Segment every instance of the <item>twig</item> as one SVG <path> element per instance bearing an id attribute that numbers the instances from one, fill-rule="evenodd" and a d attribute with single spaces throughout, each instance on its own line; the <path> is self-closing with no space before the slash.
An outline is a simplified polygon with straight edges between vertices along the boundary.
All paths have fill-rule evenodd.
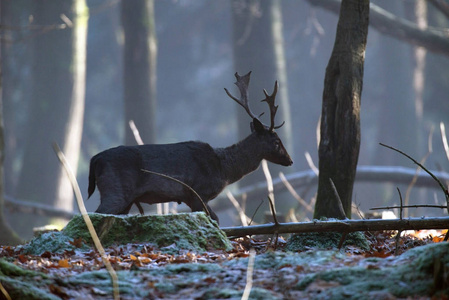
<path id="1" fill-rule="evenodd" d="M 296 192 L 283 173 L 284 172 L 280 172 L 279 175 L 280 178 L 288 190 L 297 201 L 308 211 L 313 213 L 313 208 L 303 199 Z"/>
<path id="2" fill-rule="evenodd" d="M 447 138 L 445 130 L 445 126 L 443 122 L 440 122 L 440 128 L 441 134 L 443 145 L 446 155 L 446 156 L 449 161 L 449 147 Z"/>
<path id="3" fill-rule="evenodd" d="M 411 160 L 416 164 L 419 166 L 426 172 L 438 183 L 442 190 L 445 195 L 447 204 L 448 214 L 449 212 L 449 191 L 442 183 L 437 177 L 421 164 L 418 162 L 413 158 L 407 154 L 391 146 L 390 146 L 380 143 L 380 145 L 393 150 L 405 156 Z"/>
<path id="4" fill-rule="evenodd" d="M 399 241 L 402 230 L 398 230 L 398 232 L 395 239 L 396 239 L 395 246 L 395 255 L 398 255 L 399 253 Z M 399 194 L 400 200 L 400 220 L 404 219 L 403 218 L 403 201 L 401 193 L 399 188 L 397 188 Z"/>
<path id="5" fill-rule="evenodd" d="M 318 176 L 319 172 L 319 170 L 315 165 L 309 152 L 306 151 L 305 153 L 305 157 L 308 164 L 311 170 Z"/>
<path id="6" fill-rule="evenodd" d="M 270 199 L 274 202 L 274 190 L 272 177 L 268 167 L 268 164 L 266 160 L 262 160 L 262 167 L 267 183 L 268 195 Z"/>
<path id="7" fill-rule="evenodd" d="M 87 213 L 79 186 L 73 171 L 72 170 L 62 151 L 60 149 L 57 143 L 53 143 L 53 148 L 68 177 L 73 188 L 79 209 L 94 243 L 95 246 L 99 252 L 103 262 L 110 275 L 113 287 L 113 293 L 114 299 L 120 299 L 119 291 L 118 278 L 116 273 L 112 266 L 107 257 L 104 249 L 99 239 L 91 220 Z"/>
<path id="8" fill-rule="evenodd" d="M 337 205 L 340 211 L 341 215 L 344 219 L 347 219 L 347 217 L 345 213 L 341 199 L 336 188 L 332 179 L 330 177 L 329 179 L 330 183 L 333 190 L 335 196 L 337 200 Z"/>
<path id="9" fill-rule="evenodd" d="M 145 169 L 141 169 L 141 171 L 152 174 L 160 176 L 174 181 L 186 187 L 196 195 L 196 196 L 201 202 L 203 206 L 203 208 L 207 215 L 210 216 L 210 213 L 205 203 L 196 191 L 191 187 L 185 183 L 177 179 L 167 175 L 160 173 L 152 171 L 147 170 Z"/>
<path id="10" fill-rule="evenodd" d="M 438 208 L 443 209 L 447 208 L 447 206 L 441 205 L 426 205 L 422 204 L 424 205 L 403 205 L 402 208 L 418 208 L 422 207 L 433 208 Z M 401 206 L 387 206 L 383 207 L 378 207 L 370 208 L 370 210 L 377 210 L 394 209 L 401 208 Z"/>
<path id="11" fill-rule="evenodd" d="M 399 188 L 397 186 L 397 190 L 400 198 L 400 218 L 402 221 L 403 217 L 403 202 L 402 195 Z"/>
<path id="12" fill-rule="evenodd" d="M 236 209 L 240 217 L 242 225 L 244 226 L 248 226 L 248 218 L 241 207 L 238 202 L 229 190 L 228 192 L 227 190 L 226 194 L 228 198 L 234 206 Z"/>
<path id="13" fill-rule="evenodd" d="M 248 225 L 249 226 L 251 225 L 257 212 L 263 203 L 263 200 L 261 200 L 261 201 L 255 210 L 252 216 Z"/>
<path id="14" fill-rule="evenodd" d="M 277 219 L 275 208 L 274 204 L 271 198 L 268 195 L 268 199 L 269 201 L 270 207 L 272 214 L 274 222 L 275 225 L 279 225 L 279 223 Z"/>
<path id="15" fill-rule="evenodd" d="M 252 288 L 253 280 L 254 265 L 255 257 L 256 254 L 254 249 L 252 248 L 249 253 L 248 262 L 247 272 L 247 276 L 245 288 L 241 299 L 244 300 L 248 300 Z"/>

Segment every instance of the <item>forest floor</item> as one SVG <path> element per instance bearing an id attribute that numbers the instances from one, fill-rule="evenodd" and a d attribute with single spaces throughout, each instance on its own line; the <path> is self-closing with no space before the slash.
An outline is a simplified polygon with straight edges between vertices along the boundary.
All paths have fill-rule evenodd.
<path id="1" fill-rule="evenodd" d="M 379 232 L 365 233 L 371 245 L 369 250 L 348 246 L 344 249 L 322 249 L 310 248 L 300 252 L 284 252 L 285 240 L 279 237 L 275 246 L 269 239 L 240 238 L 232 240 L 233 249 L 227 252 L 218 250 L 203 253 L 181 252 L 171 255 L 174 246 L 157 249 L 147 244 L 130 244 L 105 248 L 107 256 L 118 276 L 120 299 L 241 299 L 246 287 L 251 292 L 248 299 L 448 299 L 449 284 L 449 244 L 443 241 L 444 231 L 423 231 L 403 236 L 396 243 L 395 232 Z M 0 246 L 0 281 L 12 299 L 113 299 L 113 287 L 110 276 L 105 268 L 97 251 L 73 250 L 57 253 L 45 252 L 40 255 L 23 254 L 23 247 Z M 83 241 L 72 240 L 74 246 Z M 7 299 L 5 295 L 0 292 L 0 299 Z"/>

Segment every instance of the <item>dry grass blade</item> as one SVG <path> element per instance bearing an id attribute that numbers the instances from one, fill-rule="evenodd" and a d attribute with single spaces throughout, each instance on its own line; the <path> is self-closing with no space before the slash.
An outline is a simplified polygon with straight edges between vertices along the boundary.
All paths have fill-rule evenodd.
<path id="1" fill-rule="evenodd" d="M 2 294 L 6 300 L 11 300 L 11 298 L 9 294 L 0 282 L 0 290 Z"/>
<path id="2" fill-rule="evenodd" d="M 129 125 L 131 129 L 135 139 L 138 145 L 142 145 L 144 144 L 139 132 L 139 131 L 136 126 L 133 120 L 130 120 L 129 123 Z"/>
<path id="3" fill-rule="evenodd" d="M 236 209 L 239 215 L 243 226 L 248 226 L 248 218 L 241 207 L 238 202 L 229 190 L 228 192 L 227 190 L 226 194 L 228 198 L 234 206 Z"/>
<path id="4" fill-rule="evenodd" d="M 442 139 L 443 144 L 446 155 L 448 160 L 449 160 L 449 147 L 447 138 L 445 130 L 445 126 L 443 122 L 440 123 L 440 128 Z"/>
<path id="5" fill-rule="evenodd" d="M 306 151 L 305 153 L 305 157 L 308 164 L 311 170 L 318 176 L 319 172 L 319 170 L 314 163 L 311 156 L 309 152 Z"/>
<path id="6" fill-rule="evenodd" d="M 244 300 L 250 299 L 249 298 L 249 296 L 252 288 L 253 280 L 254 265 L 255 257 L 256 253 L 254 249 L 251 249 L 249 253 L 248 263 L 247 272 L 247 276 L 246 285 L 241 299 Z"/>
<path id="7" fill-rule="evenodd" d="M 111 277 L 113 288 L 113 293 L 114 299 L 120 299 L 119 293 L 118 278 L 116 273 L 106 256 L 105 251 L 100 241 L 93 225 L 87 213 L 79 186 L 76 179 L 75 175 L 67 161 L 64 155 L 60 149 L 57 143 L 54 143 L 53 146 L 55 152 L 59 160 L 63 166 L 73 188 L 79 209 L 88 229 L 94 243 L 101 256 L 103 262 Z"/>
<path id="8" fill-rule="evenodd" d="M 288 181 L 284 174 L 281 172 L 280 171 L 279 176 L 280 178 L 288 190 L 297 201 L 308 211 L 313 213 L 313 209 L 311 205 L 309 204 L 303 199 L 298 195 L 292 186 Z"/>
<path id="9" fill-rule="evenodd" d="M 273 201 L 274 203 L 274 190 L 272 177 L 268 167 L 268 164 L 266 160 L 262 160 L 262 167 L 267 183 L 268 195 Z"/>

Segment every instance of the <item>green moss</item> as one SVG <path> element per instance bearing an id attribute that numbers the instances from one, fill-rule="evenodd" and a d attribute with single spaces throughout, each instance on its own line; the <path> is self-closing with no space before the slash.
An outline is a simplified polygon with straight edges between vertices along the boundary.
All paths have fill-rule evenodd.
<path id="1" fill-rule="evenodd" d="M 341 285 L 323 291 L 317 299 L 352 299 L 371 298 L 376 295 L 379 297 L 389 295 L 404 298 L 410 296 L 449 295 L 449 286 L 443 270 L 441 273 L 435 272 L 435 262 L 442 266 L 438 270 L 449 269 L 449 243 L 439 243 L 420 247 L 410 250 L 393 261 L 392 265 L 380 269 L 374 268 L 358 267 L 344 267 L 308 275 L 297 284 L 295 288 L 299 290 L 305 290 L 310 284 L 316 280 L 323 280 L 329 282 L 337 282 Z M 440 286 L 435 286 L 437 282 Z"/>
<path id="2" fill-rule="evenodd" d="M 4 259 L 0 259 L 0 276 L 3 275 L 10 277 L 17 277 L 21 276 L 36 277 L 40 276 L 44 278 L 48 277 L 44 274 L 28 270 L 25 270 L 19 267 L 12 263 L 8 262 Z"/>
<path id="3" fill-rule="evenodd" d="M 233 249 L 225 234 L 219 228 L 216 222 L 211 220 L 203 213 L 188 213 L 172 215 L 130 216 L 120 216 L 97 214 L 93 213 L 89 216 L 103 246 L 108 247 L 112 245 L 121 245 L 129 243 L 146 243 L 153 244 L 160 248 L 175 245 L 166 251 L 175 253 L 181 249 L 200 252 L 212 249 L 222 249 L 228 251 Z M 82 216 L 75 216 L 61 232 L 46 233 L 32 240 L 28 245 L 24 246 L 25 252 L 39 255 L 46 251 L 61 253 L 67 250 L 74 250 L 73 240 L 81 238 L 84 242 L 85 250 L 93 244 L 92 239 Z"/>
<path id="4" fill-rule="evenodd" d="M 0 258 L 0 282 L 7 291 L 12 299 L 60 299 L 53 295 L 45 288 L 36 285 L 36 282 L 43 286 L 49 283 L 48 276 L 42 273 L 23 269 Z"/>
<path id="5" fill-rule="evenodd" d="M 57 300 L 62 299 L 52 294 L 49 290 L 48 292 L 46 287 L 44 288 L 36 286 L 34 281 L 31 283 L 24 282 L 20 279 L 16 279 L 0 276 L 0 281 L 3 286 L 7 291 L 11 299 L 32 300 Z"/>

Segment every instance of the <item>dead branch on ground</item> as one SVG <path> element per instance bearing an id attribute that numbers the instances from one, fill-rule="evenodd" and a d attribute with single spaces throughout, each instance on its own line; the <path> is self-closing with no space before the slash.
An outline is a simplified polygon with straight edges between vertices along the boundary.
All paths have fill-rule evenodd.
<path id="1" fill-rule="evenodd" d="M 343 220 L 321 221 L 315 220 L 311 222 L 289 223 L 270 224 L 256 225 L 244 227 L 222 227 L 221 229 L 229 236 L 240 236 L 266 234 L 283 233 L 319 232 L 344 232 L 367 231 L 400 230 L 444 229 L 449 228 L 449 217 L 442 217 L 438 218 L 422 218 L 394 219 L 389 219 L 385 220 L 379 219 L 353 220 Z"/>

